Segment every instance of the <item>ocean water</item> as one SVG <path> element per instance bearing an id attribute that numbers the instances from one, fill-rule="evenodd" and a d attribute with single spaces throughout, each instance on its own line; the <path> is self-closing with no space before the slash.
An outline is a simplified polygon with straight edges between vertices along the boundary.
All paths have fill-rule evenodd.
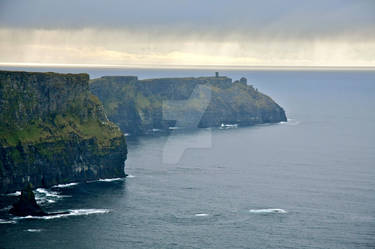
<path id="1" fill-rule="evenodd" d="M 248 127 L 228 127 L 185 131 L 179 130 L 173 131 L 169 136 L 157 133 L 142 137 L 128 137 L 129 151 L 126 172 L 131 175 L 126 179 L 105 179 L 84 184 L 59 185 L 53 188 L 35 190 L 39 201 L 47 211 L 70 211 L 69 215 L 60 215 L 46 219 L 36 219 L 32 217 L 17 220 L 9 216 L 6 209 L 0 210 L 0 248 L 342 248 L 375 248 L 375 71 L 224 71 L 220 74 L 237 79 L 243 76 L 248 77 L 248 82 L 277 101 L 286 111 L 289 121 L 286 123 Z M 54 69 L 33 68 L 42 71 L 52 71 L 89 72 L 92 77 L 104 75 L 137 75 L 141 78 L 212 75 L 213 72 L 202 70 L 186 70 Z M 172 164 L 168 159 L 177 147 L 181 153 Z"/>

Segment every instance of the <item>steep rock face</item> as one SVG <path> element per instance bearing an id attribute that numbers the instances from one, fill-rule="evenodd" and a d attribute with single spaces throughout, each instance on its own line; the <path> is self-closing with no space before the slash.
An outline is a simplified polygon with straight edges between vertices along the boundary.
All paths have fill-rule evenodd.
<path id="1" fill-rule="evenodd" d="M 263 123 L 275 123 L 287 120 L 284 110 L 269 97 L 259 92 L 247 83 L 247 79 L 243 78 L 234 82 L 228 77 L 171 78 L 140 80 L 133 76 L 107 76 L 91 80 L 90 89 L 103 103 L 109 118 L 121 127 L 124 132 L 135 134 L 142 134 L 152 129 L 166 129 L 177 124 L 192 125 L 191 120 L 199 119 L 195 127 L 213 127 L 225 124 L 251 125 Z M 209 91 L 197 91 L 200 86 L 205 86 Z M 174 115 L 164 115 L 171 111 Z M 205 108 L 205 99 L 209 101 Z M 188 102 L 177 103 L 183 100 Z"/>
<path id="2" fill-rule="evenodd" d="M 81 181 L 112 177 L 125 177 L 124 164 L 127 154 L 127 150 L 125 138 L 119 128 L 108 120 L 101 103 L 89 90 L 89 78 L 87 74 L 67 74 L 0 71 L 0 193 L 10 192 L 24 188 L 26 183 L 30 183 L 35 187 L 46 187 L 60 183 L 75 181 Z"/>

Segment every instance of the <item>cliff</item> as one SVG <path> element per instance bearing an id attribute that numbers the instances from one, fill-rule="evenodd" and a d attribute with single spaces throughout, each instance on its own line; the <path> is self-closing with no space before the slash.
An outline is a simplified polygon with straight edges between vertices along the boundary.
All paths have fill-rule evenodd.
<path id="1" fill-rule="evenodd" d="M 102 102 L 110 120 L 118 124 L 124 132 L 134 134 L 142 134 L 154 129 L 167 129 L 171 126 L 193 126 L 192 120 L 198 120 L 194 127 L 214 127 L 223 124 L 236 124 L 244 126 L 266 123 L 274 123 L 287 120 L 284 110 L 269 97 L 261 93 L 256 89 L 248 84 L 245 78 L 234 82 L 228 77 L 171 78 L 139 80 L 133 76 L 106 76 L 90 81 L 90 89 Z M 209 100 L 205 107 L 205 100 Z"/>
<path id="2" fill-rule="evenodd" d="M 118 127 L 107 119 L 102 104 L 89 90 L 89 78 L 87 74 L 65 74 L 0 71 L 0 193 L 12 192 L 24 188 L 26 183 L 30 183 L 35 187 L 46 187 L 60 183 L 90 180 L 101 178 L 124 177 L 124 163 L 127 153 L 126 140 Z"/>

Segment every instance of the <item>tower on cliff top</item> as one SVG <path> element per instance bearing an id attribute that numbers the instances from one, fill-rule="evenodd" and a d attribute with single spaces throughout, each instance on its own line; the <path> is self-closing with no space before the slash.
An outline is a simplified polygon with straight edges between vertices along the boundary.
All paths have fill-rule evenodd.
<path id="1" fill-rule="evenodd" d="M 215 72 L 215 77 L 218 78 L 219 76 L 219 72 Z"/>

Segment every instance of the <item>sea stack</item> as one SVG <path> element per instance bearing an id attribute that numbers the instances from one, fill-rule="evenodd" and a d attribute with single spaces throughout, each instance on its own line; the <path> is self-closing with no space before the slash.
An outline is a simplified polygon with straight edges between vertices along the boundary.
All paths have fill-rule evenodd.
<path id="1" fill-rule="evenodd" d="M 29 184 L 23 191 L 22 189 L 21 195 L 18 201 L 15 203 L 13 205 L 9 212 L 14 215 L 17 216 L 45 216 L 48 214 L 47 213 L 43 211 L 41 207 L 36 202 L 34 193 L 33 193 L 31 184 Z"/>

